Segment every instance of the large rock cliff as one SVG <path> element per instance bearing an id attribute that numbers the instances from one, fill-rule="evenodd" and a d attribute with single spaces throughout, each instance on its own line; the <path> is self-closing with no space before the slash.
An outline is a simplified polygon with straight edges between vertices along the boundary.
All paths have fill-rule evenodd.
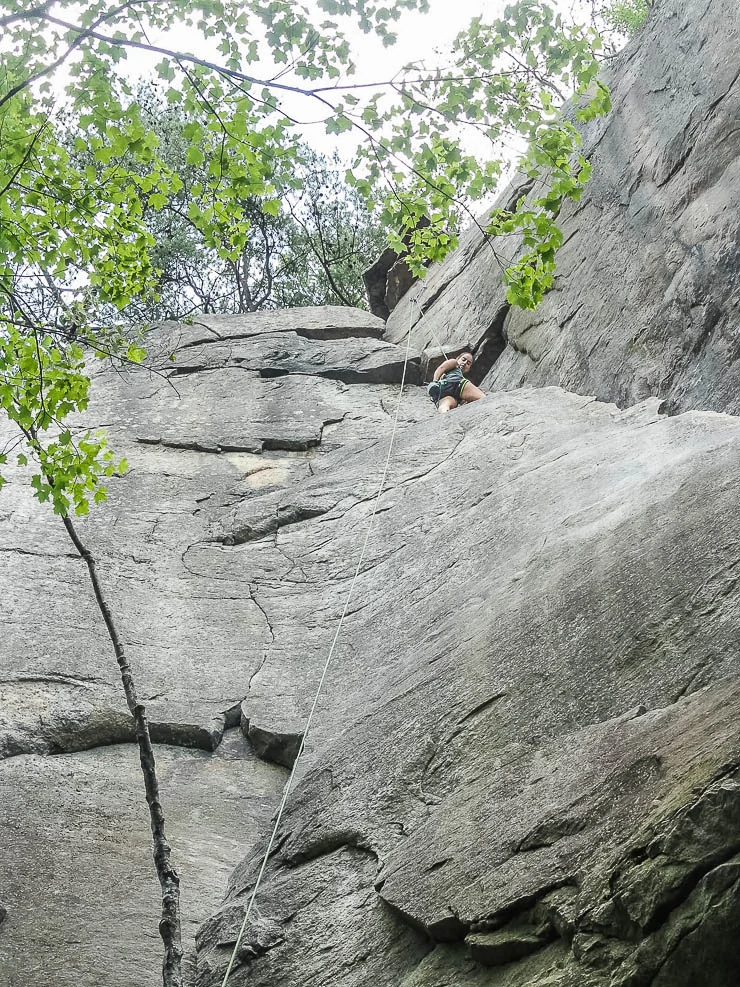
<path id="1" fill-rule="evenodd" d="M 737 217 L 740 206 L 740 96 L 737 51 L 740 44 L 740 18 L 735 0 L 658 0 L 638 42 L 624 51 L 606 78 L 612 89 L 613 113 L 585 129 L 583 150 L 593 165 L 593 177 L 579 203 L 565 206 L 560 217 L 566 243 L 559 252 L 556 284 L 533 313 L 508 307 L 500 276 L 508 248 L 498 258 L 473 227 L 464 238 L 460 250 L 430 273 L 420 305 L 428 311 L 414 338 L 416 346 L 473 346 L 490 370 L 484 383 L 490 388 L 554 385 L 626 406 L 650 396 L 661 396 L 671 412 L 702 408 L 740 414 L 740 240 Z M 410 292 L 389 319 L 387 338 L 398 342 L 420 315 Z"/>
<path id="2" fill-rule="evenodd" d="M 738 155 L 737 9 L 724 0 L 663 0 L 642 38 L 614 67 L 615 111 L 585 136 L 597 177 L 564 223 L 568 238 L 557 286 L 533 315 L 507 311 L 491 255 L 470 235 L 455 256 L 429 274 L 421 319 L 408 296 L 388 323 L 350 309 L 310 309 L 163 327 L 150 342 L 167 375 L 98 373 L 90 415 L 132 467 L 82 531 L 94 551 L 153 724 L 170 839 L 182 878 L 188 984 L 215 987 L 223 979 L 278 801 L 353 577 L 394 427 L 408 325 L 413 356 L 383 494 L 298 776 L 230 982 L 236 985 L 371 987 L 737 987 L 740 964 L 740 542 L 737 500 L 740 440 L 733 348 L 738 317 Z M 85 572 L 58 522 L 32 501 L 18 475 L 0 495 L 0 555 L 5 609 L 0 670 L 0 984 L 18 987 L 150 987 L 159 983 L 158 896 L 132 730 Z M 418 384 L 420 365 L 437 345 L 476 345 L 489 395 L 481 402 L 438 417 Z"/>

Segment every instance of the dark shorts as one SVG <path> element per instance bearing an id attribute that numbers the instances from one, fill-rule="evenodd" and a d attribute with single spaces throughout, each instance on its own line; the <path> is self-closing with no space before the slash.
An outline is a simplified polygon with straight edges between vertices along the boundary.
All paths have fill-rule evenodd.
<path id="1" fill-rule="evenodd" d="M 428 386 L 428 392 L 431 399 L 437 406 L 441 399 L 447 397 L 453 397 L 459 404 L 462 400 L 462 396 L 468 380 L 462 376 L 450 378 L 443 377 L 441 380 L 431 382 Z"/>

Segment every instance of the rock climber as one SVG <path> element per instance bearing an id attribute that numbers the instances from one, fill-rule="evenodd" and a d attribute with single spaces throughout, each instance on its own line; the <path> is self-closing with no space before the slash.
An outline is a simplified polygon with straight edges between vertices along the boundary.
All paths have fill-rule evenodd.
<path id="1" fill-rule="evenodd" d="M 433 380 L 428 386 L 428 392 L 431 399 L 435 404 L 439 412 L 447 412 L 457 407 L 461 403 L 467 403 L 478 400 L 484 397 L 484 393 L 467 379 L 465 375 L 471 369 L 474 359 L 473 355 L 468 351 L 464 351 L 456 358 L 447 359 L 436 369 Z"/>

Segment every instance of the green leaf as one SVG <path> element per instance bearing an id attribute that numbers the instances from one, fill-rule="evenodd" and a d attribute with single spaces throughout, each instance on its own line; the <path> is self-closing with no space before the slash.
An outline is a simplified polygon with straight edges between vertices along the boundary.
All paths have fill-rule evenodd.
<path id="1" fill-rule="evenodd" d="M 164 58 L 154 67 L 161 79 L 168 81 L 172 80 L 175 76 L 175 72 L 167 58 Z"/>
<path id="2" fill-rule="evenodd" d="M 202 165 L 205 160 L 205 156 L 199 146 L 192 145 L 187 149 L 186 160 L 187 165 L 193 165 L 197 166 Z"/>
<path id="3" fill-rule="evenodd" d="M 141 364 L 146 357 L 146 350 L 135 343 L 131 343 L 126 352 L 126 359 L 131 362 L 137 364 Z"/>

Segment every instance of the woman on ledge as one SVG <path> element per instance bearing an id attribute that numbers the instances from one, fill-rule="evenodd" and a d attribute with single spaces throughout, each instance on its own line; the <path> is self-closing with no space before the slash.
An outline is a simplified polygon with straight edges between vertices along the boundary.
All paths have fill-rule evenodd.
<path id="1" fill-rule="evenodd" d="M 428 386 L 428 394 L 437 407 L 439 412 L 447 412 L 455 408 L 461 403 L 467 403 L 484 398 L 484 393 L 464 376 L 472 366 L 474 358 L 470 352 L 465 351 L 456 358 L 446 360 L 436 369 L 433 380 Z"/>

